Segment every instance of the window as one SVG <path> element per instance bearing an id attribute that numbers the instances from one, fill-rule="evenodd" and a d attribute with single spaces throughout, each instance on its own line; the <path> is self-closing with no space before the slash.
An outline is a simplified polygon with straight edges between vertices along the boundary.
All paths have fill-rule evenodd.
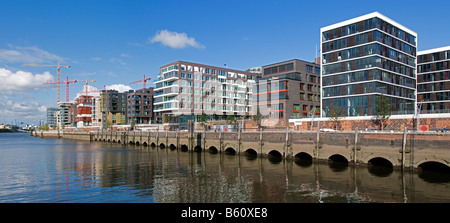
<path id="1" fill-rule="evenodd" d="M 316 74 L 320 74 L 320 68 L 319 67 L 315 67 L 314 70 L 315 75 Z"/>
<path id="2" fill-rule="evenodd" d="M 312 73 L 313 71 L 313 67 L 309 65 L 306 65 L 306 69 L 308 73 L 309 72 Z"/>

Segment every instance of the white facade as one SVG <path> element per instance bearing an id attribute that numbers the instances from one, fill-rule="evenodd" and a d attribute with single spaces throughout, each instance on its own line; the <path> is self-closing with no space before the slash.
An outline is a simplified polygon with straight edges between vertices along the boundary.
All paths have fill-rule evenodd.
<path id="1" fill-rule="evenodd" d="M 179 115 L 190 115 L 194 114 L 198 115 L 204 113 L 210 115 L 226 115 L 230 114 L 243 115 L 251 113 L 251 102 L 252 86 L 255 82 L 255 74 L 249 72 L 233 70 L 205 65 L 180 61 L 161 68 L 158 81 L 154 82 L 156 86 L 154 97 L 154 112 L 159 113 Z"/>

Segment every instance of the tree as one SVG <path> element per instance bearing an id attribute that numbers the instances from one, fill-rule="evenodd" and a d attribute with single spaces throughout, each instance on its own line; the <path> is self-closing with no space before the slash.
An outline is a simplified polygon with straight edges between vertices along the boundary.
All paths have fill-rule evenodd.
<path id="1" fill-rule="evenodd" d="M 130 126 L 132 127 L 130 128 L 134 130 L 135 126 L 135 121 L 133 117 L 131 120 Z"/>
<path id="2" fill-rule="evenodd" d="M 163 121 L 163 123 L 169 123 L 170 122 L 170 118 L 169 115 L 165 115 Z"/>
<path id="3" fill-rule="evenodd" d="M 374 116 L 373 121 L 376 125 L 380 126 L 381 130 L 385 130 L 383 128 L 387 126 L 387 122 L 391 115 L 391 106 L 387 97 L 382 94 L 381 96 L 377 96 L 376 99 Z"/>
<path id="4" fill-rule="evenodd" d="M 106 128 L 109 129 L 110 128 L 112 124 L 110 120 L 108 120 L 106 124 Z"/>
<path id="5" fill-rule="evenodd" d="M 337 127 L 340 126 L 340 123 L 342 119 L 343 115 L 342 109 L 335 107 L 334 106 L 329 109 L 329 115 L 330 121 L 334 122 L 333 123 L 333 127 L 336 131 L 337 129 Z"/>
<path id="6" fill-rule="evenodd" d="M 204 128 L 206 127 L 207 123 L 207 115 L 204 113 L 203 113 L 199 116 L 197 116 L 197 120 L 198 124 Z"/>
<path id="7" fill-rule="evenodd" d="M 259 106 L 258 105 L 256 114 L 252 116 L 252 120 L 255 121 L 258 127 L 258 131 L 261 127 L 261 123 L 262 123 L 263 116 L 260 112 Z"/>
<path id="8" fill-rule="evenodd" d="M 228 115 L 227 118 L 226 122 L 227 124 L 231 124 L 235 126 L 237 122 L 235 115 L 234 114 L 232 115 Z"/>

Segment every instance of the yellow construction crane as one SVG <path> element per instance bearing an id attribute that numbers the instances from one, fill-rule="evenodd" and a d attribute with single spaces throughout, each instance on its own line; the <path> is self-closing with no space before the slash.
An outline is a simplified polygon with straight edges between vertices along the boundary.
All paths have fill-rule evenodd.
<path id="1" fill-rule="evenodd" d="M 57 69 L 57 99 L 57 103 L 61 102 L 60 101 L 60 72 L 60 68 L 69 68 L 72 66 L 62 66 L 61 67 L 60 62 L 59 60 L 57 65 L 46 65 L 30 64 L 24 64 L 24 66 L 33 66 L 50 67 L 56 67 Z"/>

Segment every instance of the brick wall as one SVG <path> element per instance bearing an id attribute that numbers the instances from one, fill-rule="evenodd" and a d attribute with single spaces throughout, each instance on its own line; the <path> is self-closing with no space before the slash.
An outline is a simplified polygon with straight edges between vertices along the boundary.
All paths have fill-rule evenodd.
<path id="1" fill-rule="evenodd" d="M 340 126 L 337 127 L 338 130 L 354 130 L 357 126 L 359 130 L 369 129 L 379 129 L 379 126 L 375 124 L 372 120 L 345 120 L 340 122 Z M 426 125 L 429 131 L 439 130 L 445 127 L 450 128 L 450 118 L 420 118 L 420 125 Z M 416 121 L 411 119 L 389 119 L 384 129 L 387 130 L 391 130 L 402 131 L 406 126 L 410 130 L 416 129 L 415 124 Z M 311 121 L 306 121 L 301 124 L 297 126 L 296 130 L 311 130 Z M 327 128 L 334 129 L 335 122 L 327 121 L 320 121 L 320 128 Z M 313 130 L 317 130 L 317 123 L 315 120 Z M 290 128 L 294 129 L 293 123 L 290 123 Z"/>

